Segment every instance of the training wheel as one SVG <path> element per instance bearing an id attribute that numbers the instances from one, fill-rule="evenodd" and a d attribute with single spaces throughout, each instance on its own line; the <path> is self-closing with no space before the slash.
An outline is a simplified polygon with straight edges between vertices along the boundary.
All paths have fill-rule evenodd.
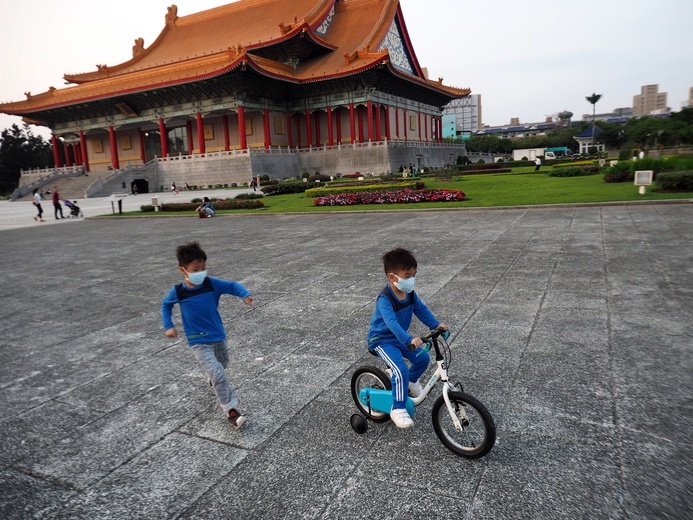
<path id="1" fill-rule="evenodd" d="M 363 434 L 367 432 L 368 427 L 366 419 L 361 415 L 356 413 L 351 416 L 350 421 L 351 426 L 354 431 L 359 434 Z"/>

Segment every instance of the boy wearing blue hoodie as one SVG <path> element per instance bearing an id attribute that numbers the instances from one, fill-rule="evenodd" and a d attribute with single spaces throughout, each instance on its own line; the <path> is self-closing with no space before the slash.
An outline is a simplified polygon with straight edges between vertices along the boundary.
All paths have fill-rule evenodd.
<path id="1" fill-rule="evenodd" d="M 207 257 L 197 241 L 178 246 L 176 252 L 180 271 L 184 278 L 183 282 L 175 286 L 164 298 L 161 305 L 162 319 L 166 337 L 175 338 L 179 335 L 172 320 L 172 310 L 175 303 L 180 306 L 182 322 L 188 343 L 193 353 L 205 371 L 210 385 L 214 390 L 221 407 L 228 416 L 229 423 L 237 430 L 247 421 L 245 417 L 238 412 L 239 403 L 227 379 L 225 371 L 229 361 L 225 330 L 218 309 L 219 300 L 222 294 L 229 294 L 241 298 L 246 305 L 253 305 L 253 296 L 241 283 L 207 277 L 206 263 Z"/>

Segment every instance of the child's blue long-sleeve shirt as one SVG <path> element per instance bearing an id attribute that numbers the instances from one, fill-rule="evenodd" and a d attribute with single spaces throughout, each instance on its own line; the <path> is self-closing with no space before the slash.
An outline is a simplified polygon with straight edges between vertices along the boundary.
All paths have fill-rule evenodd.
<path id="1" fill-rule="evenodd" d="M 226 339 L 226 334 L 218 308 L 219 301 L 222 294 L 229 294 L 243 299 L 252 294 L 240 283 L 207 277 L 201 285 L 191 288 L 182 283 L 173 287 L 163 300 L 161 306 L 161 311 L 164 331 L 174 327 L 172 319 L 172 309 L 175 304 L 180 304 L 182 323 L 190 346 L 201 343 L 209 343 L 222 341 Z"/>
<path id="2" fill-rule="evenodd" d="M 438 326 L 439 322 L 424 303 L 414 291 L 406 295 L 405 300 L 399 300 L 388 284 L 381 292 L 376 301 L 376 307 L 370 324 L 370 328 L 367 338 L 369 348 L 373 348 L 376 343 L 396 340 L 405 345 L 412 344 L 413 338 L 408 332 L 414 314 L 423 323 L 431 329 Z"/>

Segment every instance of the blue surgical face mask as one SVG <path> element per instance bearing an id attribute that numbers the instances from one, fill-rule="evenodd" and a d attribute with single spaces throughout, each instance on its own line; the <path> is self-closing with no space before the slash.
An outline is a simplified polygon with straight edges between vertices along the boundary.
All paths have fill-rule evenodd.
<path id="1" fill-rule="evenodd" d="M 207 276 L 207 270 L 197 272 L 189 273 L 186 269 L 187 279 L 191 284 L 196 286 L 202 284 L 204 280 Z"/>
<path id="2" fill-rule="evenodd" d="M 394 273 L 390 273 L 397 277 L 398 281 L 394 283 L 395 287 L 400 290 L 406 293 L 410 293 L 414 290 L 415 282 L 415 276 L 407 279 L 403 279 Z"/>

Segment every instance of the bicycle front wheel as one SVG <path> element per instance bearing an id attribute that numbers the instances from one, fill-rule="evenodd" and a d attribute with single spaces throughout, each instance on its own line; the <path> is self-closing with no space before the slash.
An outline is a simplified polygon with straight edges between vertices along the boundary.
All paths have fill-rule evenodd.
<path id="1" fill-rule="evenodd" d="M 444 445 L 455 454 L 468 459 L 475 459 L 486 455 L 492 448 L 495 442 L 496 434 L 494 421 L 485 406 L 474 397 L 462 392 L 451 391 L 448 396 L 453 410 L 462 426 L 462 430 L 457 430 L 451 416 L 442 394 L 435 402 L 432 411 L 433 426 L 436 434 Z"/>
<path id="2" fill-rule="evenodd" d="M 377 423 L 386 422 L 389 418 L 388 414 L 380 412 L 370 409 L 367 403 L 362 403 L 358 396 L 363 388 L 371 388 L 387 390 L 391 390 L 391 382 L 387 375 L 380 369 L 372 366 L 365 366 L 357 369 L 352 376 L 351 385 L 351 389 L 352 397 L 358 409 L 371 420 Z"/>

